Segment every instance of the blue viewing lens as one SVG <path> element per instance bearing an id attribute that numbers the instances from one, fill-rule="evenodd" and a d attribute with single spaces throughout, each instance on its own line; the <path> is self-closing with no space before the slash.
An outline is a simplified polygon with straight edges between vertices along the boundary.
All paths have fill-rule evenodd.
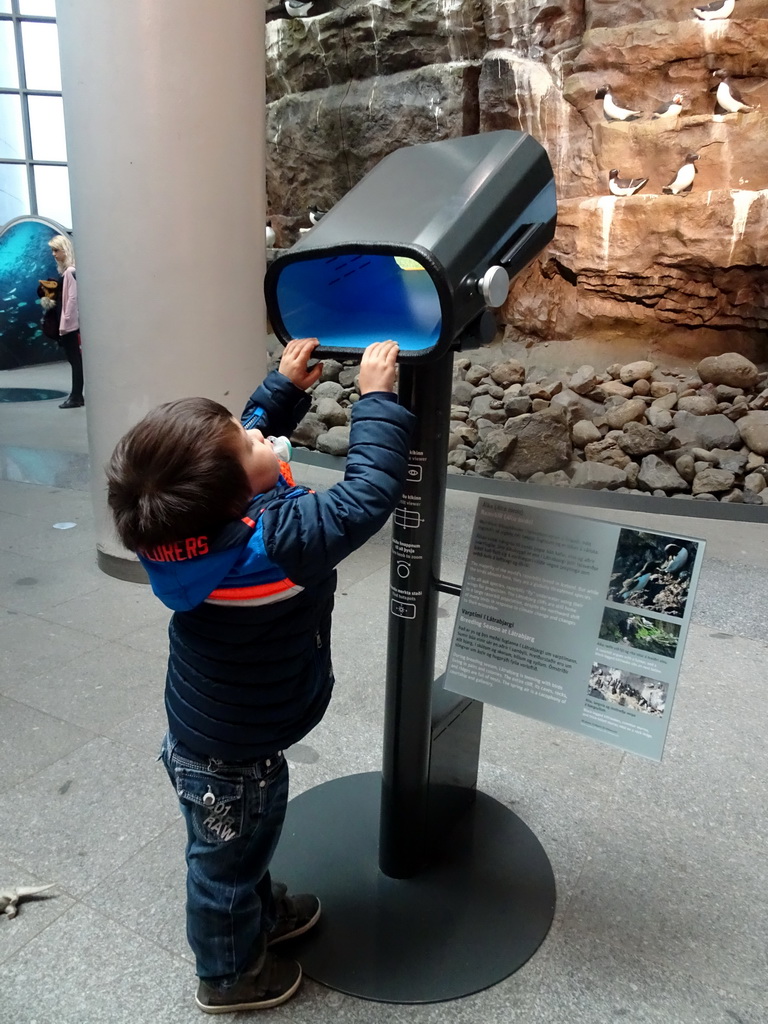
<path id="1" fill-rule="evenodd" d="M 323 349 L 355 350 L 364 348 L 372 343 L 391 339 L 397 341 L 403 352 L 427 352 L 437 344 L 441 331 L 442 315 L 438 293 L 431 275 L 413 258 L 386 254 L 350 254 L 291 262 L 281 271 L 276 288 L 276 299 L 284 326 L 291 338 L 317 337 Z"/>

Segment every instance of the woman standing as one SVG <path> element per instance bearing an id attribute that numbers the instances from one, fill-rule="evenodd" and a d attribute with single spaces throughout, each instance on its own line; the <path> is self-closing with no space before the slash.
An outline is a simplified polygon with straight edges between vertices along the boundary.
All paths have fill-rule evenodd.
<path id="1" fill-rule="evenodd" d="M 74 249 L 70 238 L 64 235 L 56 235 L 48 242 L 62 278 L 61 291 L 61 314 L 59 324 L 59 344 L 63 347 L 72 371 L 71 395 L 58 407 L 65 409 L 84 406 L 83 387 L 83 368 L 80 344 L 78 307 Z"/>

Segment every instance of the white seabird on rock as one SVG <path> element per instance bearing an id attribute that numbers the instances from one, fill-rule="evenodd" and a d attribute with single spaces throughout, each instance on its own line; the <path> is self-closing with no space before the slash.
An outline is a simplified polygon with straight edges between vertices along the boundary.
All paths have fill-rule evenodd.
<path id="1" fill-rule="evenodd" d="M 675 117 L 681 113 L 684 100 L 683 96 L 679 93 L 674 95 L 671 102 L 663 104 L 657 108 L 652 115 L 652 119 Z"/>
<path id="2" fill-rule="evenodd" d="M 325 215 L 327 211 L 321 209 L 314 205 L 308 206 L 308 213 L 310 221 L 313 226 L 316 225 L 319 221 Z"/>
<path id="3" fill-rule="evenodd" d="M 267 220 L 266 225 L 266 244 L 267 248 L 273 248 L 275 244 L 276 238 L 275 232 L 271 224 L 271 220 Z"/>
<path id="4" fill-rule="evenodd" d="M 284 0 L 284 4 L 286 12 L 290 17 L 304 17 L 308 15 L 313 5 L 314 0 Z"/>
<path id="5" fill-rule="evenodd" d="M 635 119 L 642 116 L 642 111 L 636 111 L 621 107 L 615 102 L 610 90 L 610 86 L 605 85 L 596 91 L 595 98 L 603 100 L 603 110 L 606 117 L 610 120 L 618 120 L 625 121 Z"/>
<path id="6" fill-rule="evenodd" d="M 678 171 L 675 179 L 662 189 L 663 193 L 668 194 L 678 194 L 690 191 L 697 170 L 694 162 L 699 160 L 698 154 L 688 154 L 683 164 Z"/>
<path id="7" fill-rule="evenodd" d="M 731 83 L 725 71 L 716 69 L 712 74 L 721 79 L 716 89 L 716 100 L 720 110 L 716 109 L 716 113 L 724 112 L 729 113 L 745 112 L 755 110 L 754 106 L 746 103 L 738 89 Z"/>
<path id="8" fill-rule="evenodd" d="M 632 195 L 639 191 L 647 182 L 649 178 L 620 178 L 618 169 L 614 168 L 609 171 L 609 188 L 612 194 L 623 197 Z"/>
<path id="9" fill-rule="evenodd" d="M 692 8 L 695 14 L 700 20 L 710 21 L 713 20 L 723 20 L 729 18 L 735 8 L 735 4 L 734 0 L 714 0 L 711 3 Z"/>

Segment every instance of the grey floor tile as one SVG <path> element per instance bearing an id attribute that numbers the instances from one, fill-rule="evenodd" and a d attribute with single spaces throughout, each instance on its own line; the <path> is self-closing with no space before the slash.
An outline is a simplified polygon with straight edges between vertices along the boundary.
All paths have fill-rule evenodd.
<path id="1" fill-rule="evenodd" d="M 96 539 L 91 516 L 81 512 L 77 518 L 70 519 L 66 513 L 61 519 L 51 516 L 26 516 L 0 512 L 0 549 L 29 558 L 33 564 L 42 561 L 48 562 L 68 558 L 79 553 L 84 559 L 95 559 Z M 63 521 L 75 521 L 77 526 L 67 529 L 56 529 L 54 524 Z"/>
<path id="2" fill-rule="evenodd" d="M 3 767 L 0 773 L 0 792 L 8 789 L 52 764 L 62 757 L 93 739 L 94 734 L 52 715 L 46 714 L 0 695 L 0 763 Z"/>
<path id="3" fill-rule="evenodd" d="M 164 676 L 158 676 L 150 690 L 149 704 L 141 710 L 127 718 L 103 729 L 103 734 L 112 738 L 118 743 L 126 745 L 151 757 L 157 757 L 163 737 L 167 729 L 167 721 L 163 697 Z"/>
<path id="4" fill-rule="evenodd" d="M 92 731 L 102 733 L 162 700 L 162 691 L 165 674 L 165 659 L 140 652 L 119 643 L 102 643 L 59 667 L 36 673 L 34 669 L 12 682 L 6 682 L 10 697 Z"/>
<path id="5" fill-rule="evenodd" d="M 0 914 L 0 965 L 20 950 L 35 936 L 41 932 L 73 905 L 74 901 L 70 896 L 60 891 L 55 887 L 38 898 L 22 902 L 16 917 L 12 919 Z M 0 855 L 0 890 L 14 889 L 20 886 L 43 886 L 49 884 L 50 879 L 33 874 Z M 0 999 L 0 1020 L 2 1020 L 2 999 Z"/>
<path id="6" fill-rule="evenodd" d="M 68 521 L 74 512 L 90 521 L 93 516 L 90 493 L 57 487 L 44 486 L 0 479 L 0 511 L 23 516 L 38 518 L 43 515 L 52 522 Z"/>
<path id="7" fill-rule="evenodd" d="M 0 1007 L 0 1024 L 167 1024 L 199 1023 L 201 1013 L 194 1004 L 194 981 L 187 963 L 160 950 L 154 945 L 93 910 L 82 906 L 74 906 L 3 965 L 3 997 Z M 219 1018 L 223 1021 L 233 1019 L 228 1015 Z"/>
<path id="8" fill-rule="evenodd" d="M 168 633 L 168 623 L 164 614 L 159 621 L 154 621 L 132 632 L 126 634 L 121 637 L 121 642 L 125 645 L 146 653 L 167 658 L 169 646 Z"/>
<path id="9" fill-rule="evenodd" d="M 103 644 L 97 637 L 57 624 L 42 618 L 5 609 L 0 611 L 0 692 L 14 697 L 18 685 L 22 684 L 31 676 L 49 674 L 55 678 L 60 678 L 62 670 L 69 664 Z"/>
<path id="10" fill-rule="evenodd" d="M 118 639 L 129 635 L 150 624 L 156 625 L 160 633 L 166 628 L 171 614 L 154 596 L 148 586 L 131 583 L 102 576 L 101 586 L 87 594 L 73 598 L 39 613 L 47 619 L 106 639 Z"/>
<path id="11" fill-rule="evenodd" d="M 0 550 L 0 574 L 5 582 L 0 594 L 0 608 L 36 614 L 62 602 L 85 595 L 101 586 L 104 578 L 97 566 L 94 558 L 86 557 L 81 553 L 55 561 L 40 560 L 33 562 L 26 556 Z"/>
<path id="12" fill-rule="evenodd" d="M 88 891 L 155 837 L 167 828 L 178 812 L 174 802 L 166 791 L 168 785 L 164 770 L 150 758 L 105 739 L 95 739 L 29 779 L 0 794 L 0 819 L 5 824 L 0 833 L 0 852 L 41 877 L 45 876 L 73 895 L 78 896 Z"/>
<path id="13" fill-rule="evenodd" d="M 83 902 L 133 932 L 173 954 L 195 963 L 186 938 L 185 898 L 186 872 L 185 858 L 186 831 L 181 814 L 177 810 L 174 822 L 83 897 Z M 164 805 L 178 806 L 169 781 L 165 793 L 159 794 Z"/>

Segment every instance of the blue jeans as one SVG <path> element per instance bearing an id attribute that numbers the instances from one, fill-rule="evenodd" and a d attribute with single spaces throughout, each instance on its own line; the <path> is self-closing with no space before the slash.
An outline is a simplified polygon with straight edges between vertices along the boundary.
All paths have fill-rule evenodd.
<path id="1" fill-rule="evenodd" d="M 216 987 L 231 984 L 265 952 L 267 933 L 275 926 L 275 910 L 269 866 L 282 829 L 288 797 L 288 765 L 282 752 L 257 761 L 227 763 L 193 753 L 168 733 L 163 741 L 161 757 L 178 796 L 187 829 L 187 938 L 196 958 L 197 975 Z"/>

